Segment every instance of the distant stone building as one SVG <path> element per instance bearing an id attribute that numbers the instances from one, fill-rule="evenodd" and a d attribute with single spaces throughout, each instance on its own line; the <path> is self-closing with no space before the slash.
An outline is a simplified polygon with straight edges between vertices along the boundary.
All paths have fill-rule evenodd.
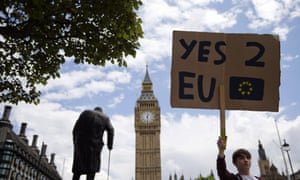
<path id="1" fill-rule="evenodd" d="M 287 180 L 287 177 L 279 173 L 275 165 L 273 164 L 270 165 L 269 159 L 268 161 L 264 148 L 263 147 L 263 146 L 259 140 L 258 149 L 259 158 L 258 162 L 260 171 L 260 176 L 265 180 Z"/>
<path id="2" fill-rule="evenodd" d="M 56 169 L 54 162 L 55 154 L 51 154 L 51 158 L 49 162 L 46 155 L 46 151 L 47 145 L 43 143 L 41 153 L 36 145 L 38 136 L 36 135 L 33 136 L 33 140 L 31 145 L 28 144 L 28 140 L 25 134 L 27 124 L 22 122 L 19 136 L 13 132 L 13 126 L 10 122 L 9 117 L 11 110 L 11 106 L 5 106 L 4 112 L 2 117 L 0 120 L 0 179 L 3 180 L 60 180 L 62 179 Z"/>
<path id="3" fill-rule="evenodd" d="M 295 179 L 296 180 L 300 180 L 300 170 L 299 170 L 293 174 L 293 176 Z M 294 180 L 294 179 L 293 178 L 293 180 Z"/>

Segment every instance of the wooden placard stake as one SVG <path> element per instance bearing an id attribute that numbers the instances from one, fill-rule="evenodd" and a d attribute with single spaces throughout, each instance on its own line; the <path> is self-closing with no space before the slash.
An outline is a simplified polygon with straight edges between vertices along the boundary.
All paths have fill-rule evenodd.
<path id="1" fill-rule="evenodd" d="M 220 84 L 219 89 L 219 95 L 220 111 L 220 135 L 222 138 L 225 144 L 225 149 L 226 147 L 226 142 L 227 138 L 226 133 L 225 114 L 225 94 L 224 85 L 222 84 Z"/>

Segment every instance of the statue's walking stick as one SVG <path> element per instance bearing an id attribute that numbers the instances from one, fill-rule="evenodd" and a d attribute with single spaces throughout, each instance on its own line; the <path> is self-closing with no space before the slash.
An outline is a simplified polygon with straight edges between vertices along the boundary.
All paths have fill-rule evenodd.
<path id="1" fill-rule="evenodd" d="M 111 154 L 111 150 L 109 150 L 109 154 L 108 163 L 107 176 L 107 180 L 109 180 L 109 176 L 110 166 L 110 160 Z"/>

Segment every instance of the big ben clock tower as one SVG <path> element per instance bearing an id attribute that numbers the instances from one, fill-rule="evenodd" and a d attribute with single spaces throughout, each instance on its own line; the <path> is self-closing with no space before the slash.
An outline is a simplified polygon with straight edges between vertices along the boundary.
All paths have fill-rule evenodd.
<path id="1" fill-rule="evenodd" d="M 135 123 L 136 143 L 136 147 L 135 176 L 135 180 L 161 180 L 161 168 L 160 145 L 160 109 L 158 101 L 154 95 L 152 86 L 152 82 L 149 75 L 147 65 L 145 77 L 142 83 L 142 89 L 140 97 L 137 100 L 135 108 Z"/>

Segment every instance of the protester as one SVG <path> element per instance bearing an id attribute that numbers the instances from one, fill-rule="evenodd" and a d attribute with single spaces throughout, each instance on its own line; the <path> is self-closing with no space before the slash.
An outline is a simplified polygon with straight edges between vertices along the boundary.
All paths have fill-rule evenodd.
<path id="1" fill-rule="evenodd" d="M 217 172 L 220 179 L 221 180 L 262 180 L 261 178 L 254 176 L 250 174 L 251 160 L 251 155 L 249 151 L 245 149 L 239 149 L 234 152 L 232 156 L 232 162 L 235 166 L 237 169 L 238 173 L 236 174 L 232 173 L 227 170 L 225 159 L 225 154 L 224 152 L 226 147 L 226 143 L 224 139 L 225 138 L 219 137 L 218 141 L 217 142 L 218 147 L 217 168 Z"/>

